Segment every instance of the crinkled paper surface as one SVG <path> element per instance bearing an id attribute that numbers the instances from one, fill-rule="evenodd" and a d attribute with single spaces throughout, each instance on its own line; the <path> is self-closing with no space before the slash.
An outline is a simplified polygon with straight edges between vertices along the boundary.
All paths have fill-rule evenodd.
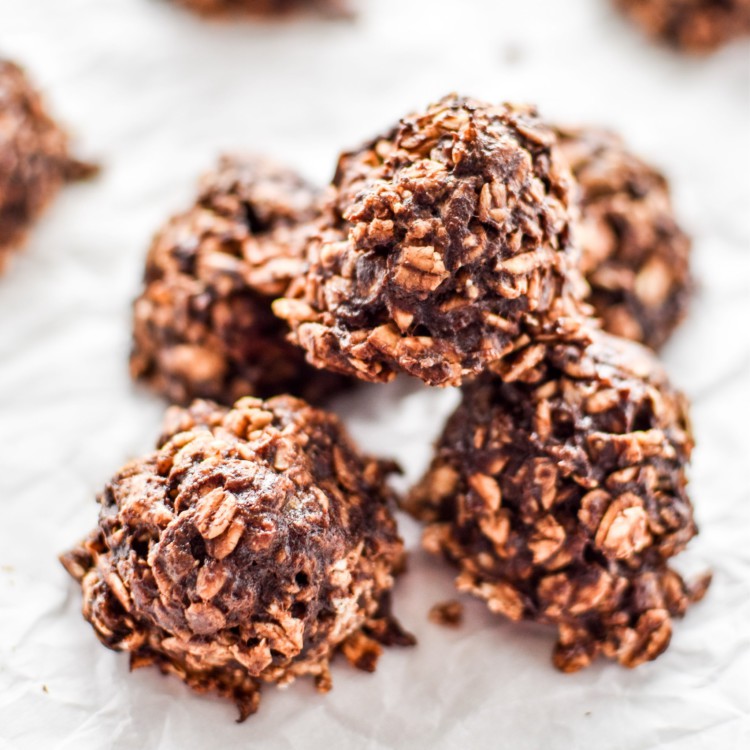
<path id="1" fill-rule="evenodd" d="M 0 749 L 251 748 L 572 748 L 613 749 L 750 747 L 750 228 L 750 60 L 747 46 L 735 46 L 705 60 L 688 60 L 653 46 L 613 12 L 607 0 L 352 0 L 360 15 L 355 21 L 294 20 L 283 23 L 207 24 L 161 0 L 0 0 L 0 52 L 25 64 L 47 93 L 54 111 L 75 131 L 83 155 L 99 158 L 105 168 L 98 181 L 65 189 L 0 281 Z M 147 669 L 129 675 L 126 656 L 103 649 L 80 616 L 80 595 L 55 558 L 95 524 L 95 493 L 124 461 L 152 448 L 164 404 L 129 384 L 126 367 L 130 302 L 136 293 L 148 239 L 162 220 L 191 201 L 196 176 L 224 149 L 256 150 L 285 161 L 321 182 L 331 177 L 337 152 L 452 89 L 486 99 L 532 101 L 557 121 L 604 124 L 619 129 L 640 153 L 663 167 L 673 182 L 679 216 L 695 238 L 695 267 L 700 287 L 689 320 L 663 354 L 670 372 L 692 397 L 697 444 L 691 490 L 702 533 L 678 560 L 682 571 L 716 571 L 708 597 L 677 624 L 671 648 L 658 661 L 631 672 L 606 662 L 574 675 L 556 673 L 549 662 L 554 636 L 548 628 L 502 622 L 468 600 L 464 625 L 455 631 L 428 622 L 428 607 L 453 595 L 451 570 L 417 551 L 418 528 L 406 518 L 401 525 L 413 551 L 410 571 L 397 586 L 396 612 L 419 639 L 418 648 L 387 650 L 375 675 L 359 673 L 337 660 L 332 693 L 321 697 L 306 680 L 284 691 L 266 688 L 259 714 L 238 726 L 233 705 L 191 693 L 177 681 Z M 428 390 L 410 381 L 362 390 L 336 405 L 357 439 L 371 451 L 394 456 L 406 467 L 404 486 L 423 471 L 432 441 L 457 399 L 454 391 Z"/>

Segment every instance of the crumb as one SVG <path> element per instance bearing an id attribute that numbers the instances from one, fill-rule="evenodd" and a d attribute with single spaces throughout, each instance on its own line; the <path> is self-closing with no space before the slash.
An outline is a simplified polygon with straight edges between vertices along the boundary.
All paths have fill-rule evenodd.
<path id="1" fill-rule="evenodd" d="M 453 627 L 457 627 L 463 622 L 463 605 L 456 600 L 452 600 L 436 604 L 430 609 L 429 614 L 430 621 L 439 625 Z"/>

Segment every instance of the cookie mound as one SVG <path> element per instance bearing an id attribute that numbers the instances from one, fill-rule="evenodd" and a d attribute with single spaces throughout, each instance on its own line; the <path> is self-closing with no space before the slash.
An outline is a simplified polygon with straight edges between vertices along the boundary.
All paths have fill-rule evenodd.
<path id="1" fill-rule="evenodd" d="M 147 258 L 143 291 L 134 304 L 131 374 L 173 402 L 185 404 L 196 398 L 208 398 L 228 405 L 247 395 L 266 397 L 288 392 L 316 403 L 346 386 L 345 379 L 307 366 L 303 351 L 286 341 L 287 326 L 271 312 L 271 300 L 283 294 L 291 280 L 303 272 L 304 241 L 309 223 L 317 217 L 317 191 L 291 170 L 253 156 L 223 156 L 216 170 L 204 176 L 194 207 L 170 220 L 154 239 Z"/>
<path id="2" fill-rule="evenodd" d="M 79 161 L 70 156 L 68 136 L 48 114 L 41 98 L 21 68 L 9 61 L 0 58 L 0 272 L 11 250 L 22 243 L 31 225 L 62 186 L 67 182 L 91 176 L 97 169 L 93 166 Z"/>
<path id="3" fill-rule="evenodd" d="M 490 104 L 450 95 L 421 113 L 407 117 L 389 133 L 342 157 L 333 183 L 333 194 L 317 233 L 308 240 L 308 274 L 292 284 L 285 298 L 274 303 L 275 312 L 290 323 L 293 340 L 307 350 L 311 363 L 370 381 L 388 381 L 401 371 L 418 377 L 431 385 L 455 385 L 505 356 L 546 321 L 554 328 L 564 325 L 571 299 L 577 293 L 575 259 L 570 239 L 571 175 L 556 153 L 554 132 L 539 120 L 533 108 Z"/>
<path id="4" fill-rule="evenodd" d="M 261 682 L 289 683 L 300 675 L 312 675 L 321 691 L 330 689 L 329 662 L 339 649 L 355 666 L 372 672 L 383 644 L 413 642 L 389 615 L 393 576 L 401 569 L 404 553 L 392 513 L 393 498 L 384 481 L 391 466 L 360 455 L 335 417 L 290 397 L 278 397 L 265 402 L 248 397 L 229 410 L 200 400 L 187 409 L 172 407 L 156 451 L 125 466 L 108 484 L 99 499 L 101 509 L 98 527 L 84 543 L 62 557 L 63 564 L 83 589 L 83 613 L 105 646 L 129 653 L 133 668 L 153 664 L 199 691 L 213 690 L 235 701 L 243 719 L 257 709 Z"/>
<path id="5" fill-rule="evenodd" d="M 332 15 L 347 15 L 349 11 L 345 0 L 173 0 L 178 4 L 204 16 L 240 16 L 244 15 L 273 17 L 309 9 Z"/>
<path id="6" fill-rule="evenodd" d="M 616 0 L 618 7 L 649 35 L 656 38 L 681 51 L 693 54 L 707 54 L 736 39 L 750 35 L 750 0 Z"/>
<path id="7" fill-rule="evenodd" d="M 638 341 L 656 349 L 666 342 L 687 313 L 693 286 L 690 271 L 690 240 L 675 220 L 668 183 L 661 173 L 631 153 L 619 137 L 609 132 L 594 128 L 556 128 L 560 147 L 578 183 L 580 214 L 576 235 L 581 247 L 581 269 L 591 289 L 587 300 L 610 333 Z"/>
<path id="8" fill-rule="evenodd" d="M 670 641 L 673 617 L 683 615 L 688 605 L 702 596 L 709 582 L 708 576 L 690 586 L 667 564 L 696 533 L 684 472 L 693 445 L 683 397 L 670 386 L 658 362 L 645 347 L 593 330 L 578 339 L 548 347 L 545 356 L 505 382 L 487 375 L 466 387 L 462 402 L 440 438 L 432 466 L 408 499 L 409 510 L 428 523 L 423 539 L 425 549 L 442 554 L 458 567 L 457 588 L 485 599 L 490 609 L 513 620 L 532 620 L 557 626 L 559 634 L 553 663 L 567 673 L 587 666 L 600 654 L 631 668 L 663 653 Z"/>

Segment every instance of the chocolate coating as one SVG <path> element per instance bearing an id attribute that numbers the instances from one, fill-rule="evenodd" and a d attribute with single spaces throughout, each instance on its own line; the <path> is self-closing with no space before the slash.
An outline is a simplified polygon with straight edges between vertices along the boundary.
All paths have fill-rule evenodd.
<path id="1" fill-rule="evenodd" d="M 420 114 L 407 117 L 388 134 L 342 156 L 333 182 L 334 192 L 319 231 L 308 243 L 309 270 L 305 278 L 294 281 L 285 298 L 274 303 L 274 311 L 290 323 L 293 340 L 305 348 L 312 363 L 371 381 L 388 381 L 402 370 L 432 385 L 457 384 L 513 351 L 523 338 L 550 320 L 554 327 L 567 317 L 575 292 L 574 254 L 569 237 L 570 175 L 556 154 L 554 133 L 539 121 L 532 107 L 496 106 L 450 95 Z"/>
<path id="2" fill-rule="evenodd" d="M 579 186 L 580 218 L 577 229 L 577 240 L 581 246 L 581 270 L 592 289 L 587 299 L 609 332 L 644 343 L 654 349 L 663 345 L 686 315 L 693 287 L 689 263 L 691 242 L 675 220 L 667 181 L 658 171 L 632 154 L 619 137 L 609 132 L 593 128 L 557 128 L 561 153 L 569 164 Z"/>
<path id="3" fill-rule="evenodd" d="M 356 666 L 372 672 L 383 643 L 413 643 L 390 616 L 390 592 L 405 553 L 391 512 L 394 498 L 384 482 L 390 466 L 359 454 L 335 417 L 285 395 L 265 402 L 249 398 L 238 401 L 231 410 L 198 400 L 188 409 L 172 408 L 156 451 L 125 466 L 103 489 L 98 527 L 86 541 L 62 558 L 63 564 L 83 588 L 83 614 L 106 647 L 129 652 L 133 667 L 154 664 L 200 691 L 213 690 L 236 701 L 243 719 L 257 709 L 261 681 L 285 684 L 302 675 L 313 675 L 320 690 L 330 689 L 329 662 L 338 649 Z"/>
<path id="4" fill-rule="evenodd" d="M 543 358 L 505 382 L 488 375 L 465 387 L 462 403 L 449 421 L 439 442 L 431 468 L 409 497 L 409 510 L 429 523 L 422 538 L 425 549 L 442 554 L 459 568 L 457 587 L 485 599 L 490 609 L 513 620 L 528 619 L 557 626 L 559 633 L 553 663 L 563 671 L 576 671 L 601 654 L 631 668 L 662 653 L 670 641 L 673 617 L 683 615 L 689 603 L 703 596 L 709 577 L 689 586 L 667 563 L 696 533 L 684 472 L 693 446 L 684 398 L 670 386 L 661 367 L 645 347 L 593 330 L 548 348 Z"/>
<path id="5" fill-rule="evenodd" d="M 317 192 L 295 173 L 260 158 L 234 155 L 222 157 L 217 169 L 203 178 L 196 203 L 191 209 L 171 219 L 154 239 L 147 258 L 143 291 L 134 304 L 133 345 L 130 362 L 131 374 L 171 400 L 184 404 L 199 396 L 228 404 L 245 395 L 269 396 L 289 392 L 315 402 L 347 386 L 344 379 L 306 365 L 303 351 L 284 340 L 289 329 L 271 312 L 271 300 L 283 294 L 291 279 L 302 273 L 305 227 L 317 216 Z"/>
<path id="6" fill-rule="evenodd" d="M 665 42 L 676 49 L 693 54 L 707 54 L 738 38 L 750 35 L 750 0 L 616 0 L 617 5 L 648 34 Z"/>
<path id="7" fill-rule="evenodd" d="M 96 171 L 93 166 L 76 160 L 69 153 L 68 136 L 48 114 L 40 96 L 21 68 L 9 61 L 0 58 L 0 272 L 2 270 L 10 251 L 22 243 L 30 226 L 65 182 L 88 177 Z"/>

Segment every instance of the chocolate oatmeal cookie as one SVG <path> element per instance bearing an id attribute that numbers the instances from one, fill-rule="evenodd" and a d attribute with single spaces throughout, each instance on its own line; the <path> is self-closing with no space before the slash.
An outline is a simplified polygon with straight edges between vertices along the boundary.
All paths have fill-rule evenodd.
<path id="1" fill-rule="evenodd" d="M 371 381 L 387 381 L 403 370 L 433 385 L 457 384 L 507 355 L 541 327 L 563 327 L 577 293 L 575 259 L 569 233 L 572 177 L 555 150 L 555 134 L 539 120 L 533 108 L 490 104 L 450 95 L 421 113 L 407 117 L 388 134 L 342 156 L 333 183 L 334 192 L 317 232 L 308 243 L 310 267 L 306 277 L 293 283 L 285 298 L 274 303 L 275 312 L 290 323 L 294 337 L 314 364 Z"/>
<path id="2" fill-rule="evenodd" d="M 195 206 L 170 220 L 154 239 L 147 258 L 143 292 L 134 304 L 133 345 L 130 363 L 131 374 L 171 400 L 183 404 L 197 397 L 209 398 L 228 404 L 245 395 L 269 396 L 289 392 L 315 402 L 347 385 L 346 379 L 306 365 L 303 351 L 284 340 L 289 329 L 271 312 L 271 301 L 284 293 L 290 281 L 304 269 L 303 253 L 308 224 L 317 217 L 317 192 L 293 172 L 262 159 L 237 155 L 224 157 L 215 171 L 204 177 Z"/>
<path id="3" fill-rule="evenodd" d="M 607 331 L 644 343 L 653 348 L 661 347 L 686 315 L 692 288 L 689 261 L 691 242 L 675 220 L 667 181 L 662 174 L 632 154 L 618 136 L 603 130 L 592 128 L 557 128 L 561 151 L 577 180 L 580 199 L 580 219 L 577 229 L 577 238 L 582 250 L 581 269 L 592 290 L 588 298 Z"/>
<path id="4" fill-rule="evenodd" d="M 447 424 L 428 473 L 409 496 L 408 509 L 427 523 L 422 542 L 428 551 L 441 553 L 458 567 L 457 587 L 485 599 L 490 609 L 513 620 L 532 620 L 558 627 L 554 664 L 567 673 L 585 667 L 601 654 L 631 668 L 656 657 L 668 647 L 674 617 L 683 615 L 689 604 L 701 598 L 710 580 L 707 576 L 689 585 L 668 564 L 696 533 L 684 472 L 693 446 L 684 398 L 670 386 L 661 367 L 647 348 L 601 332 L 581 330 L 577 338 L 547 348 L 544 358 L 504 381 L 487 374 L 465 388 L 462 402 Z"/>
<path id="5" fill-rule="evenodd" d="M 2 270 L 10 251 L 22 243 L 30 226 L 64 183 L 89 177 L 97 170 L 94 166 L 76 160 L 70 155 L 68 136 L 48 114 L 40 96 L 20 67 L 0 57 L 0 272 Z"/>
<path id="6" fill-rule="evenodd" d="M 262 16 L 276 16 L 308 9 L 335 15 L 348 14 L 348 7 L 345 0 L 173 0 L 178 4 L 205 16 L 247 15 Z"/>
<path id="7" fill-rule="evenodd" d="M 750 36 L 750 0 L 616 0 L 617 5 L 649 34 L 682 51 L 694 54 L 706 54 L 737 38 Z"/>
<path id="8" fill-rule="evenodd" d="M 156 451 L 125 466 L 107 485 L 99 498 L 101 509 L 98 527 L 83 543 L 61 558 L 66 568 L 83 587 L 83 614 L 106 647 L 129 653 L 132 667 L 153 665 L 180 678 L 196 691 L 214 691 L 237 702 L 243 720 L 257 709 L 261 682 L 286 684 L 303 675 L 312 675 L 320 691 L 330 690 L 329 661 L 338 650 L 357 667 L 372 672 L 384 644 L 408 644 L 414 642 L 389 615 L 393 576 L 402 568 L 404 552 L 392 513 L 393 498 L 384 481 L 392 466 L 360 455 L 335 417 L 287 396 L 264 401 L 245 397 L 228 410 L 200 400 L 187 409 L 172 407 Z"/>

